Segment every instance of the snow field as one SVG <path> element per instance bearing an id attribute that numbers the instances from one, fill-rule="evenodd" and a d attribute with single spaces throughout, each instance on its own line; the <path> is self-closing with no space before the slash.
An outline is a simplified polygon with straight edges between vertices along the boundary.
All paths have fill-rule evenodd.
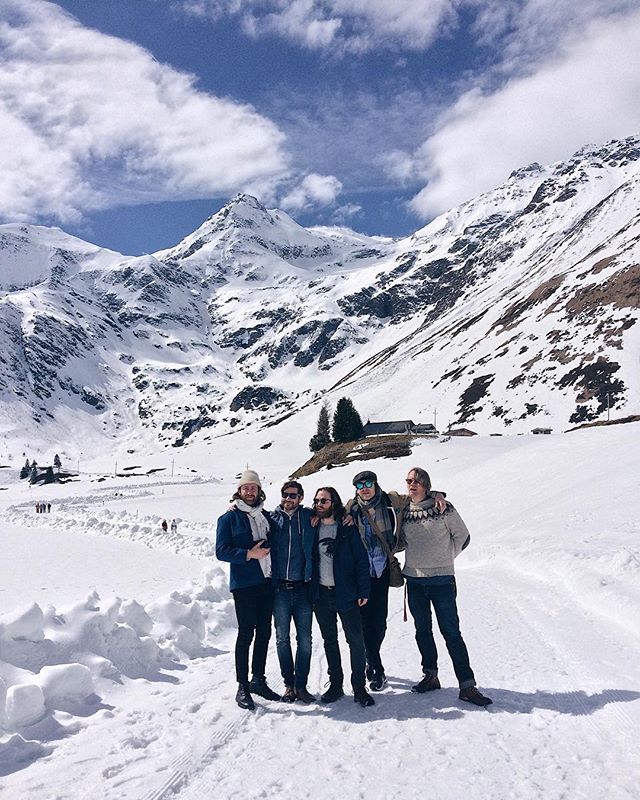
<path id="1" fill-rule="evenodd" d="M 166 507 L 181 508 L 180 539 L 163 538 L 148 490 L 131 486 L 129 495 L 106 501 L 80 496 L 45 516 L 34 514 L 13 491 L 7 538 L 16 555 L 19 532 L 49 559 L 49 572 L 62 571 L 77 593 L 69 605 L 32 603 L 47 568 L 33 551 L 29 556 L 36 578 L 23 577 L 20 609 L 3 616 L 0 655 L 7 691 L 17 685 L 32 687 L 11 706 L 10 713 L 42 715 L 36 692 L 44 697 L 44 717 L 1 733 L 2 798 L 133 800 L 313 796 L 320 799 L 421 797 L 474 800 L 635 800 L 640 774 L 637 731 L 640 727 L 638 528 L 637 458 L 640 424 L 543 438 L 521 437 L 421 443 L 407 460 L 368 462 L 385 488 L 400 488 L 407 468 L 420 463 L 428 468 L 436 487 L 445 489 L 471 529 L 472 541 L 456 565 L 461 625 L 479 686 L 495 701 L 487 710 L 460 703 L 451 664 L 439 635 L 441 691 L 418 696 L 408 691 L 421 673 L 411 620 L 402 622 L 403 591 L 392 588 L 383 657 L 390 684 L 369 710 L 355 705 L 350 695 L 330 706 L 273 703 L 257 698 L 256 713 L 241 711 L 234 703 L 235 614 L 226 585 L 226 567 L 192 549 L 213 532 L 206 520 L 225 510 L 238 456 L 230 450 L 223 483 L 209 489 L 206 502 L 184 486 L 165 485 Z M 251 462 L 263 474 L 271 508 L 290 453 L 274 447 Z M 316 485 L 333 484 L 348 498 L 351 477 L 361 464 L 304 479 L 308 502 Z M 328 679 L 320 635 L 315 625 L 309 690 L 318 696 Z M 269 684 L 282 691 L 273 635 L 267 666 Z M 105 572 L 119 599 L 92 593 L 104 578 Z M 99 567 L 88 558 L 85 545 L 105 547 Z M 185 581 L 178 573 L 190 567 L 194 576 L 207 564 L 203 577 Z M 79 555 L 80 564 L 61 560 L 64 549 Z M 139 588 L 125 570 L 134 558 Z M 349 655 L 342 640 L 344 665 Z M 65 626 L 53 623 L 62 614 Z"/>

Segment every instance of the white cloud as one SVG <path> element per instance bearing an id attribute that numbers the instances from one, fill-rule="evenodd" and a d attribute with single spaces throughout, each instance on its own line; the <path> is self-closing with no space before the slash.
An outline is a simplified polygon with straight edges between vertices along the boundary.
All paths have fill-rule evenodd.
<path id="1" fill-rule="evenodd" d="M 0 215 L 6 219 L 56 218 L 63 222 L 77 220 L 85 211 L 150 201 L 204 197 L 251 189 L 268 195 L 287 169 L 287 158 L 283 148 L 284 134 L 270 121 L 248 106 L 197 91 L 193 77 L 156 62 L 148 51 L 131 43 L 87 29 L 54 5 L 40 0 L 0 0 L 0 47 L 4 52 L 0 67 Z"/>
<path id="2" fill-rule="evenodd" d="M 310 0 L 183 0 L 182 5 L 187 12 L 216 20 L 225 15 L 239 15 L 244 28 L 249 35 L 255 36 L 275 34 L 313 50 L 332 48 L 352 52 L 365 52 L 377 47 L 393 48 L 400 45 L 409 49 L 422 49 L 432 42 L 443 25 L 451 23 L 455 18 L 455 8 L 471 0 L 430 0 L 424 3 L 412 0 Z"/>
<path id="3" fill-rule="evenodd" d="M 437 132 L 428 139 L 415 155 L 414 168 L 429 183 L 412 201 L 412 208 L 423 217 L 432 216 L 503 182 L 513 169 L 534 161 L 549 163 L 567 157 L 584 144 L 602 142 L 640 132 L 640 73 L 638 69 L 638 54 L 640 50 L 640 11 L 592 22 L 579 37 L 574 36 L 560 54 L 537 65 L 530 74 L 512 79 L 492 93 L 474 89 L 467 92 L 442 116 Z"/>
<path id="4" fill-rule="evenodd" d="M 314 207 L 331 206 L 342 189 L 342 184 L 335 176 L 310 173 L 303 178 L 300 182 L 281 199 L 280 204 L 284 209 L 297 211 Z"/>

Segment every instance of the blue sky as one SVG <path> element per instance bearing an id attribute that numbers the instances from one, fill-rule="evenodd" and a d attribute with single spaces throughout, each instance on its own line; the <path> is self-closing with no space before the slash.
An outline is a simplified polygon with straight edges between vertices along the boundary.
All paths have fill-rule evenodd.
<path id="1" fill-rule="evenodd" d="M 231 0 L 0 0 L 0 220 L 55 225 L 99 244 L 130 254 L 150 252 L 176 243 L 239 191 L 250 191 L 268 206 L 283 208 L 302 224 L 346 225 L 364 233 L 403 236 L 417 229 L 436 215 L 504 181 L 513 169 L 535 160 L 546 164 L 570 156 L 579 146 L 640 133 L 640 11 L 637 0 L 583 0 L 579 5 L 547 0 Z"/>

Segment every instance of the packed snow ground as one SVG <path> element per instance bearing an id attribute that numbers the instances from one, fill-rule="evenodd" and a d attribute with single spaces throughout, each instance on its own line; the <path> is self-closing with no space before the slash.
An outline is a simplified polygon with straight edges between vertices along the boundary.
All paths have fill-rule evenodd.
<path id="1" fill-rule="evenodd" d="M 390 683 L 371 709 L 356 707 L 349 696 L 331 706 L 270 703 L 259 699 L 256 713 L 242 711 L 233 703 L 235 619 L 225 569 L 211 554 L 215 519 L 225 508 L 237 473 L 248 461 L 264 475 L 269 505 L 277 504 L 279 483 L 303 460 L 304 450 L 285 439 L 264 452 L 246 436 L 219 442 L 219 453 L 193 456 L 200 478 L 110 478 L 96 484 L 87 472 L 79 482 L 33 490 L 0 469 L 3 553 L 0 591 L 0 798 L 35 800 L 244 798 L 303 796 L 326 798 L 416 797 L 485 799 L 636 798 L 640 779 L 640 629 L 639 481 L 640 423 L 543 437 L 520 436 L 420 442 L 407 460 L 369 462 L 385 488 L 401 488 L 408 466 L 423 465 L 460 511 L 472 532 L 472 543 L 457 562 L 461 622 L 480 687 L 495 700 L 488 710 L 460 704 L 447 651 L 441 651 L 442 691 L 419 696 L 408 691 L 421 672 L 411 622 L 402 622 L 402 591 L 392 589 L 389 628 L 383 651 Z M 332 484 L 346 497 L 358 463 L 303 480 L 309 500 L 317 486 Z M 309 689 L 319 695 L 327 676 L 319 632 L 314 628 L 314 650 Z M 282 689 L 273 638 L 267 679 L 276 689 Z M 178 534 L 162 533 L 161 520 L 179 517 Z M 53 503 L 50 515 L 35 514 L 35 499 Z"/>

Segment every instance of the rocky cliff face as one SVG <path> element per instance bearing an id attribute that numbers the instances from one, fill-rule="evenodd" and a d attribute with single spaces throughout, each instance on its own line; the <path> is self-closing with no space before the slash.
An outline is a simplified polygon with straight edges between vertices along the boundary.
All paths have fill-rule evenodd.
<path id="1" fill-rule="evenodd" d="M 435 409 L 443 422 L 464 424 L 481 431 L 526 430 L 537 423 L 558 427 L 606 416 L 608 408 L 620 413 L 637 413 L 640 398 L 639 341 L 640 269 L 640 140 L 634 138 L 580 151 L 569 161 L 543 168 L 537 163 L 513 173 L 503 186 L 441 216 L 409 238 L 397 241 L 359 235 L 345 229 L 303 229 L 281 211 L 265 209 L 253 196 L 238 196 L 173 249 L 134 259 L 89 244 L 52 228 L 0 225 L 0 408 L 5 432 L 34 438 L 42 425 L 52 426 L 69 438 L 90 428 L 96 438 L 144 435 L 174 445 L 287 416 L 328 392 L 329 399 L 349 394 L 366 417 L 429 419 Z"/>

